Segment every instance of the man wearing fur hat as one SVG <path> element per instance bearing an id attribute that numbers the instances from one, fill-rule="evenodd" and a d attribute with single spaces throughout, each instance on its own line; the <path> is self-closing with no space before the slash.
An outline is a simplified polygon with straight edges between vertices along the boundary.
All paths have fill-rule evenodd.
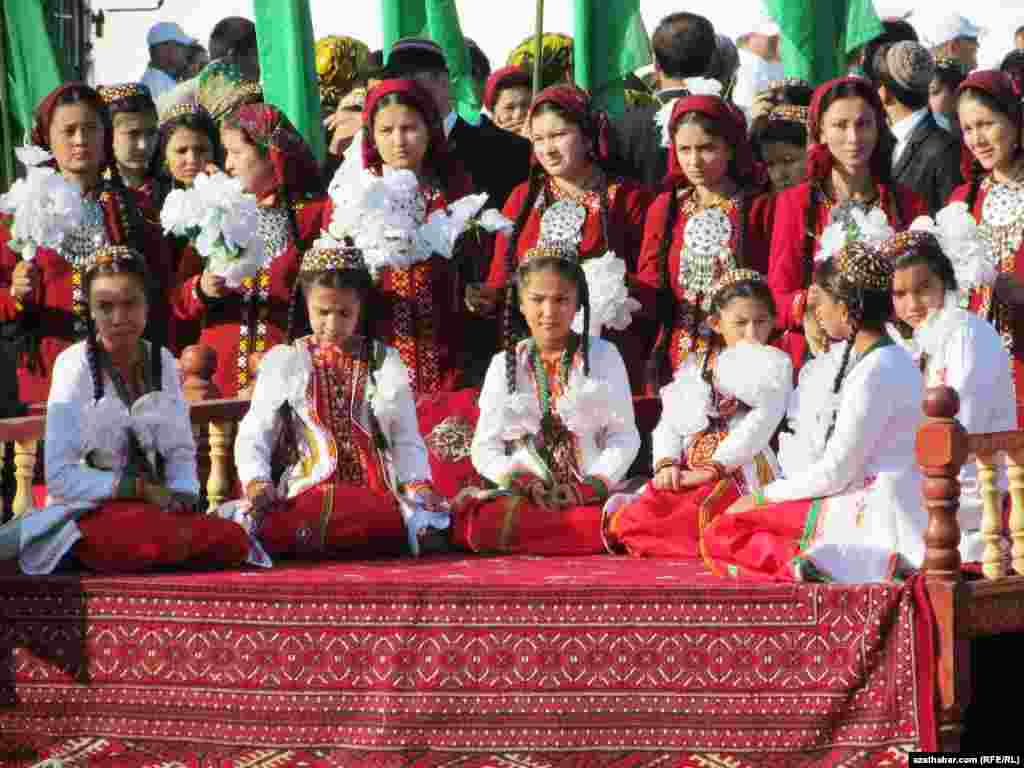
<path id="1" fill-rule="evenodd" d="M 943 208 L 954 188 L 962 183 L 959 167 L 959 143 L 955 136 L 939 127 L 929 109 L 929 88 L 935 72 L 935 64 L 931 54 L 921 44 L 911 41 L 902 41 L 882 46 L 875 52 L 871 68 L 876 77 L 876 86 L 897 143 L 893 156 L 893 179 L 915 191 L 927 201 L 931 216 Z"/>

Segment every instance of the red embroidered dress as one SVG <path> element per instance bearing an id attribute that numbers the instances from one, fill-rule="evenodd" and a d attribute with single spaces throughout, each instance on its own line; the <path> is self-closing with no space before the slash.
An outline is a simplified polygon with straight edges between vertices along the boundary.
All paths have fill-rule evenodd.
<path id="1" fill-rule="evenodd" d="M 151 222 L 141 216 L 141 232 L 129 242 L 128 234 L 131 230 L 127 211 L 119 194 L 102 185 L 97 195 L 86 197 L 84 226 L 69 235 L 63 249 L 65 256 L 47 248 L 38 248 L 35 260 L 41 278 L 37 302 L 23 304 L 15 300 L 10 291 L 13 273 L 21 257 L 9 248 L 10 230 L 6 221 L 0 221 L 0 321 L 9 325 L 21 339 L 31 337 L 33 342 L 21 351 L 18 363 L 19 397 L 24 402 L 43 402 L 47 399 L 54 362 L 60 353 L 85 334 L 86 298 L 82 289 L 83 265 L 97 246 L 105 244 L 140 245 L 157 288 L 166 288 L 171 284 L 171 250 L 168 242 Z M 169 295 L 159 290 L 150 302 L 148 333 L 159 345 L 166 340 L 169 313 Z"/>
<path id="2" fill-rule="evenodd" d="M 750 268 L 766 274 L 768 265 L 767 254 L 774 195 L 761 195 L 745 202 L 741 196 L 722 200 L 710 207 L 701 207 L 691 186 L 659 194 L 648 212 L 637 275 L 647 306 L 653 306 L 663 280 L 666 276 L 675 298 L 675 314 L 668 351 L 672 370 L 676 371 L 694 349 L 705 350 L 707 341 L 706 329 L 702 328 L 707 313 L 710 288 L 723 273 L 736 268 Z M 657 257 L 663 240 L 671 195 L 675 195 L 678 206 L 667 257 L 667 276 L 661 274 Z"/>
<path id="3" fill-rule="evenodd" d="M 395 351 L 354 337 L 343 348 L 317 345 L 311 336 L 289 345 L 279 345 L 263 361 L 250 408 L 240 427 L 235 449 L 240 480 L 245 486 L 254 481 L 270 482 L 273 472 L 272 459 L 281 460 L 273 451 L 281 434 L 287 447 L 295 451 L 278 484 L 280 501 L 267 510 L 253 532 L 270 554 L 294 556 L 328 556 L 350 551 L 373 552 L 402 552 L 407 530 L 396 493 L 431 481 L 429 463 L 419 434 L 406 370 Z M 378 401 L 394 384 L 397 393 L 385 408 Z M 377 427 L 386 447 L 375 437 L 374 421 Z"/>

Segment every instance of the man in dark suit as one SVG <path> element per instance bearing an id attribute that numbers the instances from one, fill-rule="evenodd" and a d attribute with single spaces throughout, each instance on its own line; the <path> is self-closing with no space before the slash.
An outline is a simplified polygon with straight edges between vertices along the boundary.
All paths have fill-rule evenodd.
<path id="1" fill-rule="evenodd" d="M 500 129 L 482 114 L 478 125 L 472 125 L 452 110 L 448 70 L 442 49 L 431 40 L 419 38 L 403 38 L 392 46 L 386 67 L 388 76 L 415 79 L 431 93 L 444 119 L 444 128 L 451 149 L 462 162 L 478 190 L 489 193 L 488 206 L 501 208 L 514 187 L 526 180 L 530 165 L 531 143 L 520 136 Z"/>
<path id="2" fill-rule="evenodd" d="M 661 184 L 667 169 L 666 148 L 663 144 L 662 129 L 656 118 L 659 111 L 679 97 L 687 95 L 685 78 L 703 76 L 709 72 L 717 47 L 716 35 L 711 22 L 701 15 L 680 11 L 665 17 L 659 24 L 652 37 L 655 72 L 658 84 L 656 95 L 659 105 L 634 108 L 614 122 L 614 155 L 622 172 L 653 188 Z"/>
<path id="3" fill-rule="evenodd" d="M 884 46 L 876 52 L 873 64 L 879 94 L 897 142 L 893 157 L 893 179 L 923 196 L 932 215 L 944 207 L 954 188 L 962 183 L 959 166 L 960 156 L 959 143 L 955 136 L 940 127 L 929 111 L 929 87 L 934 75 L 935 66 L 931 53 L 917 42 L 902 41 Z"/>

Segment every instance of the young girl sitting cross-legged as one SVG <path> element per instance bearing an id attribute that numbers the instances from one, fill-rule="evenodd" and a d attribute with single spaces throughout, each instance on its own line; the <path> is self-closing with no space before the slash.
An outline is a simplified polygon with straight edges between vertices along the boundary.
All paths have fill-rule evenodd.
<path id="1" fill-rule="evenodd" d="M 516 270 L 509 293 L 527 322 L 530 337 L 516 344 L 510 327 L 505 330 L 505 351 L 492 358 L 479 399 L 480 416 L 472 442 L 472 461 L 479 474 L 496 484 L 497 489 L 466 489 L 455 499 L 453 542 L 473 551 L 576 555 L 603 552 L 601 521 L 604 502 L 628 471 L 640 448 L 627 372 L 621 354 L 611 342 L 590 335 L 590 305 L 586 278 L 571 241 L 542 238 L 541 244 L 528 250 Z M 556 202 L 545 212 L 541 232 L 565 232 L 559 221 L 564 207 Z M 582 335 L 572 331 L 573 319 L 582 307 Z"/>
<path id="2" fill-rule="evenodd" d="M 187 405 L 183 398 L 174 359 L 167 350 L 154 347 L 142 339 L 153 286 L 142 255 L 127 247 L 106 245 L 95 250 L 83 269 L 83 292 L 86 299 L 86 339 L 67 348 L 56 358 L 47 406 L 45 456 L 48 504 L 0 528 L 0 560 L 18 556 L 23 572 L 40 575 L 69 564 L 103 572 L 128 572 L 175 565 L 211 567 L 241 565 L 250 551 L 245 529 L 233 522 L 201 513 L 195 447 Z"/>
<path id="3" fill-rule="evenodd" d="M 235 459 L 247 503 L 223 505 L 223 513 L 247 520 L 247 526 L 269 555 L 311 558 L 403 552 L 407 543 L 414 554 L 443 547 L 447 539 L 448 517 L 445 503 L 433 493 L 427 452 L 418 429 L 409 375 L 397 352 L 370 338 L 373 283 L 360 252 L 337 241 L 320 240 L 303 257 L 290 311 L 289 344 L 274 347 L 261 362 L 250 409 L 241 423 L 235 447 Z M 306 314 L 312 334 L 295 339 Z M 284 470 L 275 483 L 275 470 Z"/>
<path id="4" fill-rule="evenodd" d="M 924 533 L 928 522 L 920 497 L 921 478 L 916 468 L 914 446 L 922 414 L 923 380 L 910 355 L 887 335 L 886 324 L 892 313 L 893 262 L 874 247 L 855 240 L 816 266 L 813 279 L 820 292 L 814 310 L 820 325 L 837 345 L 803 369 L 789 414 L 793 435 L 780 435 L 779 461 L 786 476 L 741 498 L 704 530 L 703 545 L 711 570 L 779 580 L 821 578 L 847 582 L 877 581 L 896 576 L 903 565 L 919 566 L 924 554 Z"/>
<path id="5" fill-rule="evenodd" d="M 617 496 L 608 504 L 607 533 L 610 546 L 636 556 L 698 557 L 702 528 L 741 496 L 758 491 L 781 474 L 769 443 L 785 415 L 792 384 L 792 366 L 786 353 L 765 345 L 775 326 L 775 305 L 765 279 L 758 271 L 738 269 L 725 272 L 710 292 L 710 312 L 706 321 L 712 342 L 684 361 L 671 384 L 661 389 L 662 417 L 653 434 L 655 476 L 639 496 Z"/>

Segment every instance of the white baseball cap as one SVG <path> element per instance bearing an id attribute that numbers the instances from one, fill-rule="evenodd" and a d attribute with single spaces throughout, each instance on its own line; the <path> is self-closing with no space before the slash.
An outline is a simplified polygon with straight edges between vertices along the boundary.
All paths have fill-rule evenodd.
<path id="1" fill-rule="evenodd" d="M 936 47 L 960 38 L 978 39 L 983 33 L 983 29 L 961 15 L 954 12 L 945 14 L 914 14 L 908 19 L 920 36 L 923 43 L 930 47 Z"/>
<path id="2" fill-rule="evenodd" d="M 153 25 L 150 29 L 147 35 L 147 45 L 151 47 L 168 42 L 174 42 L 182 45 L 189 46 L 196 44 L 197 40 L 187 35 L 177 23 L 171 22 L 160 22 Z"/>

